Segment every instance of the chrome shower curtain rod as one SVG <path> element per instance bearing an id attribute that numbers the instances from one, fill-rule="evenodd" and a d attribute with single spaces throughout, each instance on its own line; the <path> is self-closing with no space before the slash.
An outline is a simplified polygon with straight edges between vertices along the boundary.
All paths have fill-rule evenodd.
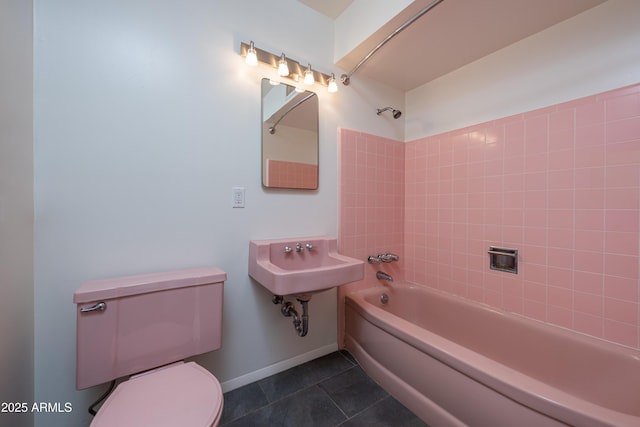
<path id="1" fill-rule="evenodd" d="M 316 94 L 313 92 L 311 92 L 299 100 L 293 105 L 287 109 L 273 125 L 268 129 L 270 134 L 274 134 L 276 130 L 276 127 L 285 116 L 304 102 Z"/>
<path id="2" fill-rule="evenodd" d="M 353 69 L 346 74 L 341 74 L 341 80 L 344 85 L 349 85 L 351 76 L 383 46 L 394 37 L 401 32 L 434 7 L 445 0 L 434 0 L 390 34 L 368 53 Z"/>

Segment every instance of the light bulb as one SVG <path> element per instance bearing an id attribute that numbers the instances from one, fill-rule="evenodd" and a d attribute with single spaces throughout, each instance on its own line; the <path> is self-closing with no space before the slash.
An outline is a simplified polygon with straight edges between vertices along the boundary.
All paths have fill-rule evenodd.
<path id="1" fill-rule="evenodd" d="M 250 66 L 256 66 L 258 62 L 257 57 L 257 53 L 254 46 L 254 42 L 252 41 L 251 40 L 250 45 L 245 58 L 245 63 Z"/>
<path id="2" fill-rule="evenodd" d="M 334 93 L 338 91 L 337 82 L 336 84 L 334 73 L 333 74 L 332 72 L 331 77 L 328 81 L 328 89 L 327 89 L 329 93 Z"/>
<path id="3" fill-rule="evenodd" d="M 312 69 L 311 70 L 311 66 L 309 63 L 307 70 L 305 71 L 303 83 L 307 85 L 312 85 L 316 82 L 315 81 Z"/>
<path id="4" fill-rule="evenodd" d="M 286 59 L 284 53 L 283 53 L 279 62 L 278 70 L 278 74 L 281 76 L 285 77 L 289 75 L 289 70 Z"/>

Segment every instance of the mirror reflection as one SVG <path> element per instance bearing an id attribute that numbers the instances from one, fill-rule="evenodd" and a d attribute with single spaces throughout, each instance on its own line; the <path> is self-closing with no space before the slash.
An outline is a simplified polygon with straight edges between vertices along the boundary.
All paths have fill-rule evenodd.
<path id="1" fill-rule="evenodd" d="M 262 79 L 262 182 L 264 187 L 275 188 L 306 189 L 318 189 L 318 96 L 314 93 L 309 91 L 297 92 L 295 87 L 284 83 L 274 84 L 268 79 Z"/>

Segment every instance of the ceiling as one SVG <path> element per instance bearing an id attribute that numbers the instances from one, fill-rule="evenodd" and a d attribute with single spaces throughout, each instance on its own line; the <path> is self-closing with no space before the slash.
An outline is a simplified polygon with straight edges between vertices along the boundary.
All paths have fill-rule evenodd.
<path id="1" fill-rule="evenodd" d="M 354 0 L 297 0 L 300 2 L 331 18 L 335 20 Z"/>
<path id="2" fill-rule="evenodd" d="M 408 91 L 567 19 L 606 1 L 601 0 L 444 0 L 388 42 L 352 75 L 352 81 L 360 76 L 377 81 L 402 91 Z M 428 4 L 432 0 L 417 0 L 336 63 L 343 69 L 349 71 L 379 43 Z M 298 0 L 335 20 L 353 0 Z"/>

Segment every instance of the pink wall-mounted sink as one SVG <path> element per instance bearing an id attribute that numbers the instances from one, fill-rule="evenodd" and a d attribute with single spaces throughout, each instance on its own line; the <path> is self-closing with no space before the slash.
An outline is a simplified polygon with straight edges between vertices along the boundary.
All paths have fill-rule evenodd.
<path id="1" fill-rule="evenodd" d="M 320 236 L 316 237 L 263 240 L 250 240 L 249 261 L 249 275 L 275 295 L 299 295 L 310 294 L 326 290 L 336 286 L 363 279 L 364 275 L 364 262 L 338 253 L 336 238 Z"/>

